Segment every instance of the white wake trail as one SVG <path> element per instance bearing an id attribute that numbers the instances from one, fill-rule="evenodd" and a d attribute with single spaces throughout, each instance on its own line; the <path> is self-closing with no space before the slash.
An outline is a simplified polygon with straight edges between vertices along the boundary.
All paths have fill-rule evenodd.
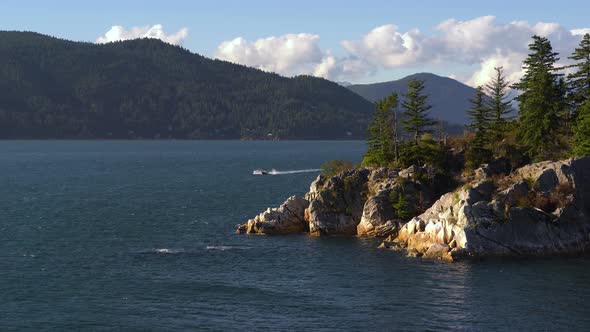
<path id="1" fill-rule="evenodd" d="M 277 175 L 294 174 L 299 173 L 318 172 L 322 170 L 320 169 L 309 169 L 291 170 L 279 171 L 281 170 L 272 169 L 271 171 L 267 171 L 268 176 L 269 175 Z M 254 170 L 253 173 L 255 175 L 264 175 L 265 171 L 261 170 Z"/>

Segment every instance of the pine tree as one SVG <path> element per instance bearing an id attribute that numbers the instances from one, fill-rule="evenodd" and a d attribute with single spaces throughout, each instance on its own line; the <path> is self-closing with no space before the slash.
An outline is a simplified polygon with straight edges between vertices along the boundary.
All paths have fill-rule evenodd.
<path id="1" fill-rule="evenodd" d="M 590 156 L 590 99 L 587 99 L 579 108 L 576 120 L 576 124 L 574 128 L 574 144 L 573 155 L 581 157 Z"/>
<path id="2" fill-rule="evenodd" d="M 402 193 L 398 193 L 397 197 L 392 198 L 394 199 L 393 207 L 395 211 L 397 218 L 404 220 L 408 219 L 412 214 L 408 201 L 405 199 Z M 390 194 L 390 198 L 391 200 L 391 196 Z"/>
<path id="3" fill-rule="evenodd" d="M 404 95 L 405 99 L 402 103 L 403 113 L 406 117 L 402 122 L 407 133 L 411 134 L 413 137 L 414 144 L 417 145 L 422 134 L 432 132 L 429 127 L 436 123 L 428 116 L 428 110 L 433 106 L 427 105 L 427 95 L 423 94 L 424 87 L 424 83 L 425 82 L 413 79 L 408 84 L 408 92 Z"/>
<path id="4" fill-rule="evenodd" d="M 485 95 L 482 86 L 479 86 L 476 90 L 475 98 L 470 100 L 472 105 L 471 109 L 466 112 L 471 120 L 470 128 L 474 131 L 475 135 L 467 153 L 467 163 L 470 168 L 475 168 L 484 163 L 489 162 L 492 156 L 491 150 L 489 149 L 491 136 L 490 133 L 493 127 L 495 114 L 491 114 L 494 110 L 485 105 Z"/>
<path id="5" fill-rule="evenodd" d="M 533 36 L 533 42 L 529 45 L 530 53 L 524 63 L 525 74 L 519 83 L 513 85 L 514 88 L 523 92 L 516 98 L 519 102 L 519 129 L 518 138 L 526 153 L 530 157 L 538 160 L 546 157 L 555 152 L 557 143 L 557 132 L 559 128 L 559 115 L 565 107 L 565 100 L 558 81 L 561 75 L 555 73 L 555 63 L 559 60 L 548 39 L 543 37 Z"/>
<path id="6" fill-rule="evenodd" d="M 569 96 L 575 110 L 578 111 L 578 109 L 584 102 L 590 98 L 590 33 L 584 34 L 584 36 L 579 46 L 569 58 L 578 62 L 571 67 L 577 68 L 577 71 L 568 75 L 568 83 L 570 90 Z"/>
<path id="7" fill-rule="evenodd" d="M 398 98 L 395 92 L 389 96 L 376 102 L 372 121 L 369 126 L 368 150 L 363 160 L 363 165 L 370 165 L 385 166 L 397 159 L 398 150 L 397 145 L 397 121 L 395 113 L 398 105 Z"/>
<path id="8" fill-rule="evenodd" d="M 493 116 L 491 124 L 491 133 L 495 141 L 500 140 L 508 120 L 510 120 L 509 114 L 513 111 L 509 100 L 508 102 L 507 90 L 510 84 L 506 81 L 503 70 L 503 67 L 494 67 L 496 75 L 489 84 L 486 85 L 486 92 L 489 97 L 487 104 Z"/>

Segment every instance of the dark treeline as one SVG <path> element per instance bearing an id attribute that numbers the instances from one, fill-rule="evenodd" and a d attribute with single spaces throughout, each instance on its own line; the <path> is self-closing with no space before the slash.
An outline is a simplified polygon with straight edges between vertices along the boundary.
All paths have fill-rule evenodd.
<path id="1" fill-rule="evenodd" d="M 349 90 L 327 80 L 306 76 L 288 78 L 239 65 L 217 60 L 212 60 L 154 39 L 135 40 L 101 45 L 68 41 L 28 32 L 0 32 L 0 138 L 241 138 L 248 139 L 265 137 L 269 134 L 283 138 L 364 138 L 372 109 L 372 104 Z"/>
<path id="2" fill-rule="evenodd" d="M 574 62 L 569 67 L 571 73 L 567 75 L 561 74 L 565 68 L 557 68 L 558 54 L 553 51 L 550 41 L 544 37 L 533 36 L 529 54 L 522 65 L 526 73 L 519 82 L 510 83 L 505 80 L 502 67 L 496 68 L 496 74 L 487 86 L 478 87 L 471 101 L 471 108 L 466 112 L 470 119 L 469 134 L 462 137 L 447 137 L 443 130 L 438 133 L 428 113 L 430 106 L 423 91 L 423 83 L 416 80 L 411 81 L 401 103 L 396 93 L 376 103 L 376 109 L 369 127 L 368 151 L 363 160 L 363 165 L 404 167 L 415 165 L 429 164 L 444 172 L 449 170 L 445 161 L 450 152 L 464 152 L 466 169 L 473 169 L 498 158 L 509 160 L 514 168 L 531 161 L 552 160 L 575 156 L 590 156 L 590 34 L 586 34 L 579 45 L 569 57 Z M 512 118 L 511 100 L 507 96 L 509 87 L 518 90 L 518 117 Z M 400 127 L 405 130 L 406 135 L 400 135 Z M 400 113 L 406 116 L 400 121 Z"/>

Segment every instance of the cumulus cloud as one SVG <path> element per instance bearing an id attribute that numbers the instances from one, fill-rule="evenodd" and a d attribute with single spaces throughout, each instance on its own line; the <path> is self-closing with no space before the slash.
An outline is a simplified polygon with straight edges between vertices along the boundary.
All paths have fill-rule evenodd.
<path id="1" fill-rule="evenodd" d="M 340 77 L 356 77 L 373 71 L 365 61 L 352 57 L 336 57 L 328 50 L 324 51 L 319 47 L 319 35 L 305 33 L 287 34 L 276 37 L 261 38 L 254 41 L 249 41 L 241 37 L 222 42 L 218 47 L 215 54 L 215 58 L 245 65 L 287 76 L 306 74 L 331 79 L 336 79 Z"/>
<path id="2" fill-rule="evenodd" d="M 401 68 L 414 68 L 420 72 L 422 66 L 450 66 L 463 68 L 463 72 L 456 76 L 466 83 L 475 86 L 487 83 L 494 71 L 494 67 L 503 66 L 508 79 L 515 83 L 522 75 L 522 61 L 526 58 L 532 35 L 539 35 L 550 39 L 555 50 L 561 54 L 561 64 L 567 64 L 567 57 L 577 45 L 584 33 L 590 32 L 589 28 L 568 30 L 562 24 L 554 23 L 517 21 L 506 23 L 498 22 L 495 16 L 484 16 L 464 21 L 448 19 L 435 26 L 432 34 L 426 35 L 416 28 L 402 32 L 398 26 L 391 24 L 376 27 L 357 39 L 351 40 L 344 40 L 340 43 L 345 52 L 342 56 L 335 56 L 328 50 L 324 52 L 319 45 L 319 35 L 303 33 L 264 38 L 253 41 L 248 41 L 240 37 L 220 44 L 215 55 L 217 58 L 254 67 L 288 76 L 303 74 L 309 74 L 335 80 L 353 80 L 359 78 L 366 78 L 379 70 L 389 70 Z"/>
<path id="3" fill-rule="evenodd" d="M 361 39 L 356 41 L 346 40 L 342 42 L 342 46 L 351 54 L 376 65 L 392 68 L 404 66 L 422 61 L 424 61 L 426 55 L 423 48 L 427 46 L 426 39 L 417 29 L 402 33 L 398 32 L 398 27 L 394 25 L 385 25 L 377 27 L 372 30 Z"/>
<path id="4" fill-rule="evenodd" d="M 571 30 L 571 33 L 574 35 L 582 35 L 582 36 L 586 34 L 590 34 L 590 28 L 584 28 L 580 29 L 575 29 Z"/>
<path id="5" fill-rule="evenodd" d="M 464 82 L 474 86 L 485 84 L 491 76 L 495 67 L 503 66 L 509 79 L 515 81 L 521 77 L 523 72 L 521 65 L 527 54 L 532 35 L 539 35 L 550 39 L 556 52 L 562 53 L 562 64 L 567 63 L 567 57 L 579 42 L 581 34 L 590 29 L 581 29 L 569 30 L 557 23 L 539 23 L 533 24 L 523 21 L 518 21 L 500 24 L 494 16 L 482 16 L 471 20 L 461 21 L 450 19 L 442 22 L 435 27 L 435 34 L 426 37 L 415 28 L 404 33 L 394 25 L 385 25 L 373 29 L 359 40 L 346 40 L 341 43 L 348 52 L 368 61 L 372 65 L 380 68 L 391 69 L 402 67 L 415 67 L 434 64 L 442 65 L 451 64 L 480 67 L 470 75 L 465 76 Z"/>
<path id="6" fill-rule="evenodd" d="M 240 37 L 222 43 L 218 46 L 215 57 L 219 59 L 242 64 L 261 69 L 266 71 L 279 73 L 288 76 L 306 73 L 313 73 L 317 66 L 321 66 L 319 72 L 329 72 L 330 62 L 334 60 L 328 55 L 325 56 L 318 46 L 319 35 L 301 33 L 299 34 L 288 34 L 281 36 L 264 38 L 251 42 Z"/>
<path id="7" fill-rule="evenodd" d="M 112 26 L 110 30 L 106 32 L 104 36 L 101 36 L 96 39 L 96 43 L 104 43 L 141 38 L 150 38 L 159 39 L 165 42 L 175 45 L 182 45 L 182 44 L 188 35 L 188 28 L 183 28 L 174 33 L 168 34 L 163 30 L 163 26 L 159 24 L 151 26 L 133 27 L 127 30 L 122 26 Z"/>

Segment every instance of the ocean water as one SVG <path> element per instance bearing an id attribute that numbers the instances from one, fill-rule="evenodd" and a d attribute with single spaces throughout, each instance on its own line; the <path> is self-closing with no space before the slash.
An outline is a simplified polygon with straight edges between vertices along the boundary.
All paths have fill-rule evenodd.
<path id="1" fill-rule="evenodd" d="M 377 240 L 336 237 L 318 238 L 300 235 L 270 237 L 235 235 L 235 226 L 270 206 L 276 206 L 291 194 L 304 194 L 325 159 L 359 160 L 366 147 L 360 142 L 113 141 L 0 141 L 0 331 L 294 331 L 482 330 L 563 331 L 590 330 L 590 260 L 586 258 L 516 260 L 491 260 L 450 264 L 403 257 L 400 253 L 376 249 Z M 276 175 L 252 175 L 256 169 L 276 170 Z"/>

